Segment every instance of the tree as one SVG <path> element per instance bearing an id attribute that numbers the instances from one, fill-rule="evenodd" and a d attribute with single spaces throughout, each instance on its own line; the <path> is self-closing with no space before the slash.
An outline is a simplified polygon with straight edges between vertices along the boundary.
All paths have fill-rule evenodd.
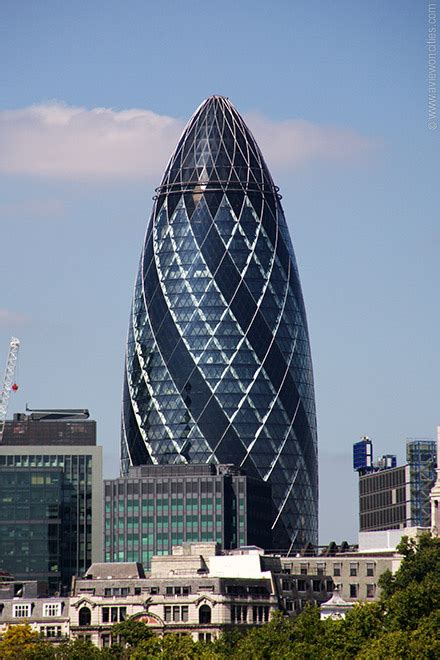
<path id="1" fill-rule="evenodd" d="M 56 648 L 55 655 L 56 660 L 95 660 L 100 658 L 100 651 L 91 641 L 79 638 L 72 639 L 61 644 Z"/>
<path id="2" fill-rule="evenodd" d="M 418 539 L 410 538 L 404 536 L 396 549 L 403 557 L 402 563 L 394 576 L 387 570 L 379 579 L 379 585 L 382 589 L 382 600 L 387 601 L 396 591 L 400 591 L 404 589 L 414 582 L 420 582 L 428 578 L 435 583 L 440 582 L 440 538 L 432 537 L 430 533 L 426 533 L 421 535 Z"/>
<path id="3" fill-rule="evenodd" d="M 440 539 L 432 538 L 430 534 L 424 534 L 418 539 L 403 538 L 397 549 L 403 556 L 402 563 L 394 576 L 388 571 L 380 577 L 379 584 L 382 589 L 381 601 L 386 613 L 385 623 L 389 630 L 415 630 L 419 625 L 422 618 L 426 617 L 439 608 L 440 602 Z"/>
<path id="4" fill-rule="evenodd" d="M 114 625 L 112 628 L 112 636 L 120 636 L 121 640 L 130 647 L 134 648 L 138 646 L 140 642 L 145 641 L 151 638 L 153 634 L 152 632 L 144 622 L 139 620 L 129 618 L 129 619 Z"/>
<path id="5" fill-rule="evenodd" d="M 51 644 L 44 641 L 38 633 L 32 629 L 28 623 L 9 626 L 0 643 L 0 659 L 11 660 L 21 660 L 29 658 L 34 658 L 37 660 L 51 659 L 55 657 L 54 650 Z"/>

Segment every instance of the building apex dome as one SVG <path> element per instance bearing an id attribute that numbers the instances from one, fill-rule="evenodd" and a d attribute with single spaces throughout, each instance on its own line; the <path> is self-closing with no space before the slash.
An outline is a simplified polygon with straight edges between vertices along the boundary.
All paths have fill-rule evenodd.
<path id="1" fill-rule="evenodd" d="M 210 96 L 199 106 L 189 121 L 169 162 L 161 184 L 157 189 L 158 194 L 181 192 L 200 192 L 199 187 L 203 185 L 203 191 L 208 190 L 218 192 L 252 192 L 269 195 L 275 205 L 278 191 L 274 184 L 261 152 L 252 134 L 239 113 L 228 98 L 223 96 Z"/>

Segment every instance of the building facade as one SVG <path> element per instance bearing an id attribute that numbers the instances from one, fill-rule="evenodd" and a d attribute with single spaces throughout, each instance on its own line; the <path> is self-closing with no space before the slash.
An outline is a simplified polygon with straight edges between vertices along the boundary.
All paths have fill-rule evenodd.
<path id="1" fill-rule="evenodd" d="M 105 501 L 104 548 L 106 561 L 142 562 L 146 569 L 150 569 L 152 556 L 172 553 L 172 547 L 187 542 L 217 542 L 224 548 L 235 548 L 240 545 L 257 545 L 267 547 L 271 546 L 270 527 L 273 518 L 270 486 L 266 482 L 244 475 L 242 471 L 234 467 L 209 464 L 195 465 L 179 465 L 145 466 L 130 469 L 127 477 L 104 481 Z"/>
<path id="2" fill-rule="evenodd" d="M 97 646 L 104 647 L 112 645 L 112 626 L 116 623 L 131 618 L 144 621 L 155 634 L 182 633 L 190 634 L 194 640 L 212 641 L 223 631 L 238 626 L 261 625 L 269 621 L 272 614 L 279 606 L 271 571 L 265 570 L 260 557 L 261 550 L 254 554 L 238 557 L 235 563 L 229 556 L 218 556 L 218 545 L 214 543 L 190 544 L 174 548 L 171 555 L 153 557 L 151 572 L 145 576 L 141 563 L 95 564 L 89 569 L 84 579 L 75 579 L 70 603 L 70 630 L 72 636 L 90 639 Z"/>
<path id="3" fill-rule="evenodd" d="M 436 442 L 427 439 L 409 440 L 406 445 L 407 464 L 400 466 L 396 466 L 395 456 L 387 455 L 374 462 L 372 460 L 372 443 L 367 439 L 354 445 L 354 467 L 359 473 L 359 528 L 361 532 L 416 527 L 430 527 L 431 522 L 430 499 L 430 492 L 436 478 Z M 367 448 L 369 465 L 365 458 L 366 454 Z"/>
<path id="4" fill-rule="evenodd" d="M 264 480 L 271 485 L 273 504 L 273 546 L 279 548 L 300 547 L 317 541 L 318 482 L 317 461 L 317 438 L 312 366 L 305 309 L 295 257 L 279 195 L 256 142 L 238 112 L 225 97 L 214 96 L 203 103 L 192 117 L 169 163 L 157 193 L 140 260 L 129 326 L 124 382 L 121 451 L 121 474 L 127 474 L 130 465 L 156 464 L 231 463 L 243 468 L 249 476 Z"/>
<path id="5" fill-rule="evenodd" d="M 57 643 L 64 641 L 68 638 L 70 630 L 69 607 L 69 597 L 52 597 L 47 594 L 47 583 L 35 581 L 18 581 L 11 577 L 7 580 L 0 579 L 0 638 L 10 625 L 29 623 L 33 629 L 49 641 Z"/>
<path id="6" fill-rule="evenodd" d="M 102 558 L 102 448 L 96 445 L 96 422 L 87 420 L 78 421 L 73 414 L 33 414 L 29 415 L 18 414 L 12 421 L 6 421 L 0 452 L 0 567 L 22 580 L 44 580 L 48 582 L 50 592 L 59 591 L 65 593 L 69 590 L 72 576 L 82 574 L 93 561 Z"/>

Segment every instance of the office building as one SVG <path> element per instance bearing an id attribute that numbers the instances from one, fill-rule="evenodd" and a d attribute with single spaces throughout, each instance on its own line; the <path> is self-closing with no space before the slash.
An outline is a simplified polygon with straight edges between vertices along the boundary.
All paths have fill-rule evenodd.
<path id="1" fill-rule="evenodd" d="M 191 119 L 171 159 L 157 192 L 140 260 L 129 325 L 124 382 L 121 448 L 121 475 L 126 475 L 130 466 L 150 464 L 234 463 L 252 477 L 264 480 L 271 486 L 273 505 L 273 547 L 286 549 L 317 542 L 318 504 L 317 437 L 312 366 L 306 315 L 295 257 L 279 195 L 256 142 L 238 112 L 226 97 L 212 96 L 202 104 Z"/>
<path id="2" fill-rule="evenodd" d="M 429 527 L 431 523 L 430 492 L 435 481 L 436 467 L 436 450 L 434 441 L 421 439 L 407 441 L 406 449 L 407 463 L 397 467 L 395 455 L 386 455 L 373 462 L 372 443 L 367 437 L 360 443 L 356 443 L 353 449 L 354 467 L 359 473 L 359 528 L 361 532 L 416 527 Z"/>
<path id="3" fill-rule="evenodd" d="M 273 517 L 270 486 L 266 482 L 244 475 L 243 471 L 231 466 L 216 466 L 212 464 L 146 466 L 130 468 L 127 477 L 104 481 L 105 503 L 104 548 L 106 561 L 142 562 L 149 571 L 152 556 L 172 553 L 172 547 L 187 542 L 217 542 L 225 549 L 249 545 L 271 546 L 270 528 Z"/>
<path id="4" fill-rule="evenodd" d="M 6 421 L 0 452 L 0 568 L 13 574 L 16 579 L 48 581 L 50 592 L 69 590 L 72 576 L 83 574 L 90 564 L 102 557 L 102 448 L 96 445 L 96 422 L 87 419 L 89 411 L 35 411 L 28 414 L 17 414 L 12 421 Z"/>

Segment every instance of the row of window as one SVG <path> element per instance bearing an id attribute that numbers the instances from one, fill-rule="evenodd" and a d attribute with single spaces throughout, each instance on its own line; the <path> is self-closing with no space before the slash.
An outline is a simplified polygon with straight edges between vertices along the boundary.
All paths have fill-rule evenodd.
<path id="1" fill-rule="evenodd" d="M 13 618 L 26 618 L 31 616 L 33 608 L 33 603 L 21 603 L 19 604 L 13 604 L 12 613 Z M 44 603 L 43 606 L 43 617 L 57 617 L 61 616 L 62 611 L 63 607 L 63 603 Z"/>
<path id="2" fill-rule="evenodd" d="M 327 566 L 326 562 L 320 562 L 311 565 L 308 563 L 301 563 L 300 566 L 299 574 L 304 575 L 329 575 L 332 570 L 333 572 L 333 576 L 342 576 L 343 566 L 344 566 L 343 562 L 334 562 L 329 566 Z M 361 566 L 363 565 L 358 562 L 349 562 L 349 576 L 356 576 L 361 575 Z M 375 562 L 366 562 L 365 567 L 365 576 L 375 576 Z M 295 568 L 292 566 L 283 570 L 284 573 L 288 573 L 295 572 Z"/>
<path id="3" fill-rule="evenodd" d="M 360 592 L 360 585 L 353 583 L 349 585 L 349 598 L 358 598 L 363 596 Z M 376 584 L 365 584 L 365 594 L 366 598 L 374 598 L 376 594 Z M 343 585 L 338 585 L 341 590 Z"/>
<path id="4" fill-rule="evenodd" d="M 269 606 L 254 606 L 251 608 L 244 605 L 231 605 L 231 622 L 236 623 L 261 623 L 269 621 Z"/>

